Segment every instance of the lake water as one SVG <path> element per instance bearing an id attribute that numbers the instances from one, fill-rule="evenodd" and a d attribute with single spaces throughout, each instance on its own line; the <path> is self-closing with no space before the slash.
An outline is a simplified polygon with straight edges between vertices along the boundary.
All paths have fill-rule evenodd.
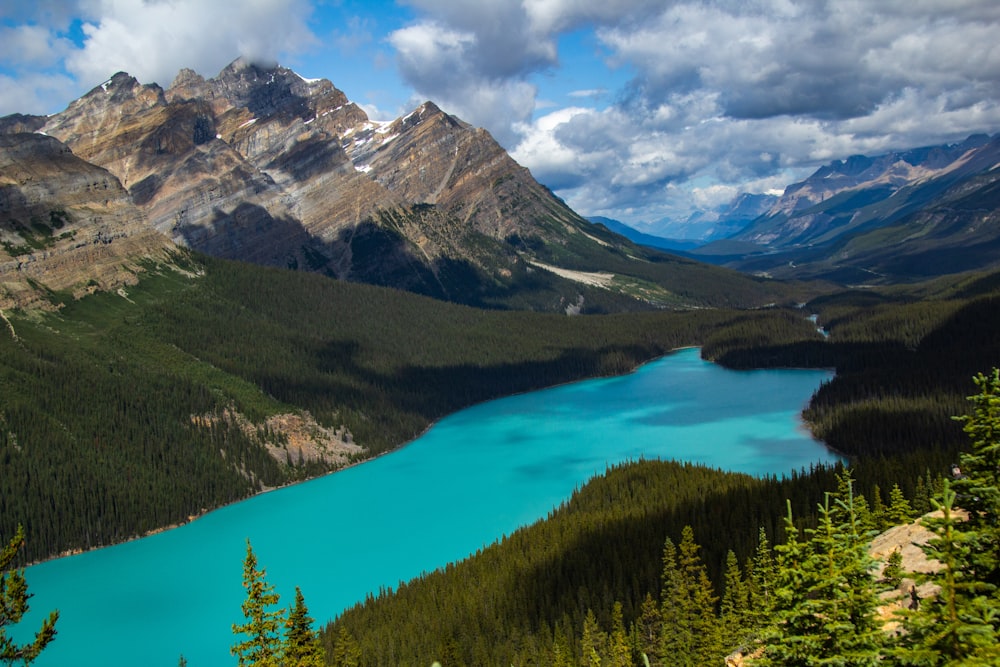
<path id="1" fill-rule="evenodd" d="M 700 359 L 698 350 L 688 348 L 651 363 L 626 376 L 586 381 L 481 404 L 443 419 L 422 437 L 394 453 L 320 479 L 267 493 L 213 512 L 185 526 L 128 543 L 32 566 L 27 572 L 33 615 L 17 628 L 36 630 L 42 615 L 59 608 L 58 636 L 35 664 L 39 666 L 175 666 L 183 653 L 190 667 L 233 665 L 231 623 L 242 622 L 242 565 L 247 537 L 285 606 L 292 601 L 298 584 L 318 626 L 371 593 L 460 559 L 547 514 L 587 480 L 612 464 L 641 457 L 685 460 L 753 474 L 782 473 L 837 459 L 804 430 L 798 414 L 829 372 L 808 370 L 728 371 Z"/>

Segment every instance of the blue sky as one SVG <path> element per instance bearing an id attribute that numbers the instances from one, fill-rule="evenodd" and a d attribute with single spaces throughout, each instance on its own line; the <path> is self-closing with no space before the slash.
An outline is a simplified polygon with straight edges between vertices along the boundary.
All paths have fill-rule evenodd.
<path id="1" fill-rule="evenodd" d="M 541 181 L 583 214 L 618 218 L 644 230 L 670 235 L 669 221 L 724 204 L 741 192 L 777 191 L 830 160 L 960 140 L 975 132 L 1000 132 L 1000 3 L 991 0 L 377 0 L 9 0 L 0 5 L 0 113 L 54 113 L 119 70 L 166 87 L 183 66 L 210 78 L 239 55 L 281 63 L 310 78 L 328 78 L 376 119 L 393 119 L 429 99 L 450 113 L 487 130 Z"/>

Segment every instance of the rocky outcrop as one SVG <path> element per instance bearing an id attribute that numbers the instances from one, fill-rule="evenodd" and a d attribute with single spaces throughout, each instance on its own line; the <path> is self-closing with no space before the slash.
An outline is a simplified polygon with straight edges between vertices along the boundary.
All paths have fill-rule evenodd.
<path id="1" fill-rule="evenodd" d="M 112 290 L 135 282 L 145 259 L 167 261 L 174 246 L 163 236 L 151 228 L 115 175 L 75 156 L 70 149 L 56 139 L 38 134 L 19 133 L 0 136 L 0 243 L 0 308 L 38 306 L 53 307 L 45 292 L 68 292 L 76 297 L 96 289 Z"/>

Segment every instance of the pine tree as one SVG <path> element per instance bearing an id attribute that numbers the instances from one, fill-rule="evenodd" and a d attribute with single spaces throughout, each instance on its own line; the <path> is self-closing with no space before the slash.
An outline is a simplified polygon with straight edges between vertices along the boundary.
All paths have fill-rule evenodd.
<path id="1" fill-rule="evenodd" d="M 994 368 L 990 375 L 978 374 L 973 380 L 981 392 L 968 398 L 973 405 L 971 414 L 958 418 L 970 440 L 970 451 L 960 455 L 961 476 L 952 482 L 944 481 L 940 497 L 931 500 L 942 516 L 926 516 L 922 522 L 937 535 L 923 548 L 927 554 L 942 564 L 941 572 L 931 577 L 940 587 L 940 592 L 932 599 L 924 601 L 918 610 L 904 613 L 904 632 L 894 653 L 899 664 L 929 666 L 957 664 L 968 665 L 1000 665 L 1000 504 L 1000 371 Z"/>
<path id="2" fill-rule="evenodd" d="M 55 625 L 58 619 L 58 611 L 51 612 L 31 642 L 20 646 L 11 638 L 7 636 L 6 628 L 20 622 L 29 609 L 28 601 L 30 597 L 23 569 L 11 568 L 18 551 L 24 547 L 25 541 L 23 527 L 18 526 L 15 535 L 0 551 L 0 660 L 10 664 L 18 662 L 26 666 L 35 660 L 56 635 Z"/>
<path id="3" fill-rule="evenodd" d="M 333 646 L 331 667 L 359 667 L 361 659 L 361 650 L 358 643 L 345 627 L 341 626 Z"/>
<path id="4" fill-rule="evenodd" d="M 592 610 L 588 609 L 584 621 L 581 640 L 582 667 L 600 667 L 604 658 L 605 648 L 608 644 L 608 637 L 601 629 Z"/>
<path id="5" fill-rule="evenodd" d="M 898 484 L 894 484 L 890 492 L 890 502 L 886 514 L 886 521 L 891 526 L 906 524 L 912 521 L 914 513 L 910 505 Z"/>
<path id="6" fill-rule="evenodd" d="M 681 541 L 675 551 L 671 540 L 667 540 L 664 552 L 664 562 L 661 616 L 663 622 L 660 655 L 665 661 L 668 656 L 672 665 L 688 665 L 697 666 L 718 661 L 723 654 L 715 611 L 717 600 L 705 567 L 698 554 L 700 547 L 695 543 L 692 527 L 684 526 Z"/>
<path id="7" fill-rule="evenodd" d="M 742 647 L 748 642 L 750 625 L 749 616 L 749 593 L 747 584 L 744 580 L 736 555 L 730 549 L 727 554 L 724 581 L 725 587 L 719 609 L 719 622 L 722 638 L 722 647 L 727 653 Z"/>
<path id="8" fill-rule="evenodd" d="M 873 491 L 873 497 L 871 507 L 871 511 L 875 524 L 877 530 L 883 530 L 889 527 L 887 519 L 887 509 L 885 506 L 880 487 L 876 484 Z"/>
<path id="9" fill-rule="evenodd" d="M 1000 586 L 1000 370 L 994 368 L 990 375 L 978 374 L 973 381 L 981 391 L 968 399 L 972 404 L 972 413 L 957 419 L 964 422 L 963 429 L 970 439 L 970 451 L 960 454 L 962 476 L 954 481 L 953 487 L 957 495 L 957 504 L 968 512 L 968 527 L 975 532 L 977 539 L 970 556 L 969 567 L 974 570 L 980 581 L 990 587 L 994 596 Z"/>
<path id="10" fill-rule="evenodd" d="M 751 623 L 752 628 L 756 633 L 769 621 L 774 599 L 775 566 L 771 547 L 765 529 L 760 526 L 758 538 L 758 545 L 750 567 L 749 584 L 749 595 Z"/>
<path id="11" fill-rule="evenodd" d="M 633 633 L 636 652 L 641 655 L 645 655 L 647 659 L 655 663 L 658 662 L 659 652 L 659 645 L 662 632 L 662 619 L 660 611 L 660 606 L 650 593 L 647 593 L 641 605 L 639 617 L 633 625 Z"/>
<path id="12" fill-rule="evenodd" d="M 633 663 L 632 658 L 632 653 L 627 632 L 624 625 L 622 603 L 617 601 L 613 604 L 611 623 L 611 631 L 608 637 L 608 659 L 607 663 L 609 667 L 631 667 Z"/>
<path id="13" fill-rule="evenodd" d="M 931 501 L 942 516 L 926 516 L 922 522 L 938 536 L 923 547 L 928 556 L 941 563 L 943 569 L 932 579 L 941 586 L 938 595 L 922 602 L 918 610 L 903 612 L 904 629 L 893 652 L 897 664 L 930 667 L 955 664 L 984 666 L 1000 664 L 1000 647 L 996 627 L 997 603 L 987 594 L 988 588 L 968 568 L 977 540 L 974 532 L 967 530 L 968 526 L 954 506 L 956 495 L 946 480 L 941 499 Z"/>
<path id="14" fill-rule="evenodd" d="M 281 646 L 279 631 L 284 609 L 270 610 L 278 603 L 279 597 L 265 579 L 266 571 L 257 569 L 257 559 L 248 538 L 247 543 L 247 551 L 244 563 L 243 584 L 247 591 L 247 597 L 241 606 L 246 623 L 232 625 L 233 634 L 245 634 L 247 638 L 234 644 L 231 649 L 232 654 L 238 656 L 239 667 L 276 667 L 280 666 Z"/>
<path id="15" fill-rule="evenodd" d="M 903 575 L 902 564 L 902 552 L 897 548 L 888 557 L 882 573 L 882 580 L 890 589 L 894 589 L 898 587 L 902 580 Z"/>
<path id="16" fill-rule="evenodd" d="M 872 563 L 867 554 L 865 536 L 859 532 L 849 483 L 847 497 L 832 499 L 829 493 L 820 508 L 817 528 L 805 530 L 809 541 L 800 541 L 792 516 L 790 502 L 785 522 L 787 542 L 776 548 L 778 563 L 775 591 L 774 622 L 765 632 L 765 654 L 753 664 L 785 667 L 832 664 L 843 666 L 869 667 L 878 664 L 885 637 L 875 613 L 878 601 L 870 574 Z"/>
<path id="17" fill-rule="evenodd" d="M 313 619 L 309 617 L 307 608 L 300 587 L 295 588 L 295 602 L 285 622 L 285 637 L 283 645 L 283 667 L 323 667 L 325 663 L 325 653 L 317 635 L 312 629 Z"/>
<path id="18" fill-rule="evenodd" d="M 931 507 L 930 499 L 931 497 L 931 488 L 928 481 L 930 476 L 928 469 L 926 477 L 922 476 L 917 478 L 915 485 L 912 507 L 914 512 L 917 516 L 921 516 L 930 511 Z"/>

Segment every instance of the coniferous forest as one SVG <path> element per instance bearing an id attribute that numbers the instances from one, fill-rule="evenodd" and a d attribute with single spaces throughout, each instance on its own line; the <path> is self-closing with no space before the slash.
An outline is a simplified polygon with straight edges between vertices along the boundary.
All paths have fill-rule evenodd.
<path id="1" fill-rule="evenodd" d="M 914 286 L 829 292 L 808 302 L 755 310 L 666 311 L 572 317 L 519 311 L 483 311 L 385 289 L 183 254 L 177 268 L 152 266 L 140 283 L 116 294 L 99 293 L 77 300 L 51 293 L 52 313 L 4 313 L 11 326 L 0 332 L 0 537 L 24 528 L 23 562 L 128 539 L 269 487 L 324 472 L 330 467 L 274 458 L 264 445 L 282 445 L 282 436 L 263 426 L 268 415 L 307 410 L 322 426 L 346 428 L 368 457 L 392 449 L 422 432 L 436 419 L 471 403 L 577 379 L 619 373 L 680 346 L 699 345 L 704 357 L 730 367 L 828 367 L 837 374 L 817 392 L 804 416 L 816 435 L 850 458 L 850 470 L 819 468 L 779 479 L 758 479 L 663 461 L 639 461 L 612 469 L 584 487 L 546 520 L 522 530 L 473 557 L 376 596 L 347 611 L 321 633 L 328 664 L 638 664 L 643 653 L 654 664 L 713 664 L 735 649 L 774 644 L 773 618 L 792 627 L 802 610 L 777 592 L 830 582 L 769 580 L 777 597 L 759 606 L 761 568 L 813 561 L 825 554 L 854 583 L 867 566 L 856 559 L 867 532 L 940 506 L 968 508 L 963 499 L 980 496 L 946 482 L 949 464 L 963 456 L 993 456 L 979 471 L 987 475 L 995 454 L 969 454 L 969 425 L 951 417 L 967 413 L 974 375 L 997 365 L 1000 283 L 996 274 L 963 276 Z M 954 591 L 980 605 L 995 599 L 996 588 L 967 592 L 970 580 L 996 586 L 988 554 L 969 554 L 962 541 L 938 545 L 953 559 Z M 930 657 L 906 664 L 948 664 L 947 651 L 967 651 L 970 639 L 949 648 L 935 644 L 924 616 L 909 621 Z M 857 654 L 888 656 L 896 649 L 867 634 Z M 983 526 L 962 526 L 945 511 L 942 537 Z M 759 664 L 814 664 L 765 651 Z M 868 600 L 847 616 L 861 628 Z M 257 426 L 249 431 L 228 416 L 234 413 Z M 691 654 L 687 662 L 663 662 L 683 651 Z"/>

